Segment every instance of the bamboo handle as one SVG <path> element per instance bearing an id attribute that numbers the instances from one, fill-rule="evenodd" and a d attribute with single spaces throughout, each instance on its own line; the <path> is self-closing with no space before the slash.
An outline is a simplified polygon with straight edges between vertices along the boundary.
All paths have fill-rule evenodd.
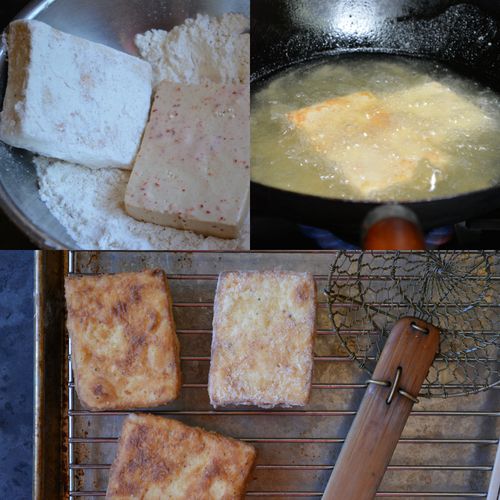
<path id="1" fill-rule="evenodd" d="M 418 219 L 414 213 L 406 207 L 399 205 L 382 205 L 369 212 L 363 223 L 362 232 L 363 230 L 362 245 L 365 250 L 425 250 L 425 243 Z"/>
<path id="2" fill-rule="evenodd" d="M 500 438 L 497 447 L 496 457 L 495 459 L 490 481 L 488 492 L 487 500 L 498 500 L 500 497 Z"/>
<path id="3" fill-rule="evenodd" d="M 395 324 L 383 350 L 374 372 L 372 380 L 391 381 L 390 388 L 370 383 L 342 449 L 323 496 L 323 500 L 369 500 L 373 499 L 397 444 L 414 403 L 411 399 L 401 394 L 399 389 L 415 397 L 419 392 L 439 347 L 439 331 L 433 326 L 415 318 L 403 318 Z M 400 367 L 400 380 L 395 388 L 393 383 Z M 386 401 L 394 388 L 394 396 L 390 404 Z"/>

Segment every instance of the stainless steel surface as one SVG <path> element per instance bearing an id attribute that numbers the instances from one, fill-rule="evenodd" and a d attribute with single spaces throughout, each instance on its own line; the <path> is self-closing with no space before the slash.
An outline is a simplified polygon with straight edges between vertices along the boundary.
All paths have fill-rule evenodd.
<path id="1" fill-rule="evenodd" d="M 363 394 L 366 375 L 349 357 L 331 328 L 323 295 L 319 295 L 313 388 L 310 402 L 305 408 L 267 410 L 237 407 L 214 411 L 210 406 L 206 387 L 210 356 L 212 305 L 218 272 L 225 270 L 260 269 L 289 269 L 314 272 L 319 292 L 325 288 L 333 255 L 329 253 L 118 253 L 70 253 L 69 268 L 76 273 L 100 273 L 139 270 L 149 267 L 160 267 L 166 271 L 171 285 L 177 330 L 181 343 L 183 381 L 181 397 L 170 405 L 149 411 L 168 416 L 253 443 L 259 451 L 257 466 L 249 487 L 248 498 L 315 498 L 320 497 Z M 492 390 L 465 398 L 423 400 L 415 406 L 381 487 L 378 497 L 414 499 L 423 497 L 444 498 L 485 498 L 500 432 L 500 390 Z M 69 460 L 65 465 L 71 484 L 71 497 L 102 497 L 105 491 L 109 466 L 114 457 L 117 440 L 126 411 L 95 412 L 82 409 L 75 392 L 72 379 L 67 377 L 69 430 L 68 434 Z M 500 255 L 495 255 L 493 269 L 493 281 L 500 288 Z M 387 282 L 388 276 L 381 276 L 380 283 Z"/>
<path id="2" fill-rule="evenodd" d="M 128 53 L 137 54 L 133 41 L 134 34 L 153 28 L 170 29 L 198 13 L 213 15 L 220 15 L 226 12 L 239 12 L 249 15 L 249 0 L 53 0 L 33 1 L 17 18 L 35 18 L 45 22 L 60 30 L 105 44 Z M 12 148 L 0 142 L 0 206 L 19 227 L 36 243 L 42 248 L 76 248 L 75 242 L 71 239 L 62 226 L 52 215 L 38 195 L 37 180 L 31 154 L 25 151 Z M 7 69 L 5 47 L 0 49 L 0 101 L 3 101 L 7 77 Z"/>

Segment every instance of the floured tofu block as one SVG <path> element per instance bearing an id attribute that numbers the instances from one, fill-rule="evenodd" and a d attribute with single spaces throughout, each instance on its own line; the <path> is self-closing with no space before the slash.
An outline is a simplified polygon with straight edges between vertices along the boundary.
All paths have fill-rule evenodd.
<path id="1" fill-rule="evenodd" d="M 137 219 L 223 238 L 235 238 L 247 214 L 249 193 L 249 86 L 216 84 L 184 85 L 163 81 L 157 88 L 149 121 L 126 191 L 125 202 L 127 213 Z"/>
<path id="2" fill-rule="evenodd" d="M 67 308 L 67 326 L 72 344 L 72 360 L 78 397 L 85 407 L 96 410 L 124 409 L 157 406 L 172 401 L 180 394 L 180 372 L 179 345 L 175 330 L 170 293 L 166 278 L 162 270 L 148 270 L 143 272 L 88 276 L 70 276 L 66 278 L 65 288 Z"/>
<path id="3" fill-rule="evenodd" d="M 8 81 L 3 108 L 0 118 L 0 138 L 8 144 L 40 154 L 96 168 L 105 167 L 130 168 L 139 146 L 150 108 L 152 88 L 152 69 L 149 63 L 108 47 L 58 31 L 41 22 L 32 20 L 21 20 L 10 23 L 8 37 Z"/>
<path id="4" fill-rule="evenodd" d="M 436 82 L 429 82 L 399 92 L 380 96 L 365 91 L 332 99 L 291 112 L 287 116 L 305 140 L 309 141 L 320 155 L 339 168 L 350 185 L 365 195 L 385 190 L 397 184 L 408 182 L 414 177 L 420 164 L 425 163 L 440 169 L 448 167 L 449 156 L 443 149 L 444 142 L 457 140 L 457 133 L 476 133 L 484 126 L 489 126 L 490 120 L 479 108 L 446 87 Z"/>
<path id="5" fill-rule="evenodd" d="M 311 274 L 277 271 L 223 272 L 219 277 L 214 306 L 212 349 L 208 388 L 211 403 L 214 407 L 228 405 L 257 405 L 262 407 L 306 405 L 309 397 L 313 363 L 313 345 L 315 330 L 316 291 L 314 279 Z"/>
<path id="6" fill-rule="evenodd" d="M 196 427 L 190 427 L 178 421 L 157 416 L 142 414 L 132 414 L 125 419 L 119 441 L 117 454 L 111 468 L 106 498 L 116 500 L 158 500 L 163 499 L 232 500 L 244 498 L 245 490 L 256 456 L 255 450 L 251 445 Z"/>

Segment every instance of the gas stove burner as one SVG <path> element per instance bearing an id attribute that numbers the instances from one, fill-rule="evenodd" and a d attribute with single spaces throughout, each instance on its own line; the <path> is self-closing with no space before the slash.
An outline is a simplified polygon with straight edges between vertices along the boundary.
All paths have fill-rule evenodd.
<path id="1" fill-rule="evenodd" d="M 327 250 L 359 250 L 360 246 L 348 242 L 340 238 L 330 231 L 325 229 L 304 225 L 299 225 L 299 229 L 304 236 L 314 241 L 319 248 Z M 438 249 L 449 243 L 455 235 L 454 226 L 445 226 L 430 230 L 425 236 L 425 240 L 426 248 L 431 250 Z"/>

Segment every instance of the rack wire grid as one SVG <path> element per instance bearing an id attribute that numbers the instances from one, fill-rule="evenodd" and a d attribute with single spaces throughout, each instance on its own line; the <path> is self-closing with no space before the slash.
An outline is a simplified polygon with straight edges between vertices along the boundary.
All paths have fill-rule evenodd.
<path id="1" fill-rule="evenodd" d="M 161 268 L 167 273 L 172 293 L 177 333 L 181 343 L 182 389 L 180 398 L 169 405 L 144 411 L 170 417 L 252 443 L 258 450 L 257 464 L 248 487 L 247 497 L 256 498 L 317 498 L 321 496 L 364 392 L 366 375 L 347 354 L 332 329 L 328 316 L 326 300 L 322 292 L 326 285 L 333 254 L 328 252 L 198 253 L 122 253 L 73 252 L 69 254 L 68 272 L 82 274 L 106 273 Z M 209 404 L 207 385 L 210 356 L 212 309 L 218 274 L 223 270 L 277 269 L 312 272 L 318 288 L 317 333 L 315 344 L 313 381 L 310 401 L 307 407 L 265 410 L 254 407 L 234 407 L 215 410 Z M 461 398 L 423 400 L 415 405 L 377 495 L 381 498 L 486 498 L 500 431 L 500 393 L 498 386 L 488 391 Z M 68 342 L 68 461 L 70 497 L 101 497 L 105 495 L 110 465 L 114 457 L 122 422 L 128 411 L 90 411 L 82 408 L 75 391 L 71 363 L 71 344 Z M 500 298 L 500 255 L 492 253 L 495 295 Z M 387 276 L 370 276 L 365 279 L 387 281 Z M 500 311 L 497 299 L 490 306 Z M 378 254 L 374 253 L 366 257 L 376 259 Z M 498 355 L 490 361 L 498 364 Z"/>

